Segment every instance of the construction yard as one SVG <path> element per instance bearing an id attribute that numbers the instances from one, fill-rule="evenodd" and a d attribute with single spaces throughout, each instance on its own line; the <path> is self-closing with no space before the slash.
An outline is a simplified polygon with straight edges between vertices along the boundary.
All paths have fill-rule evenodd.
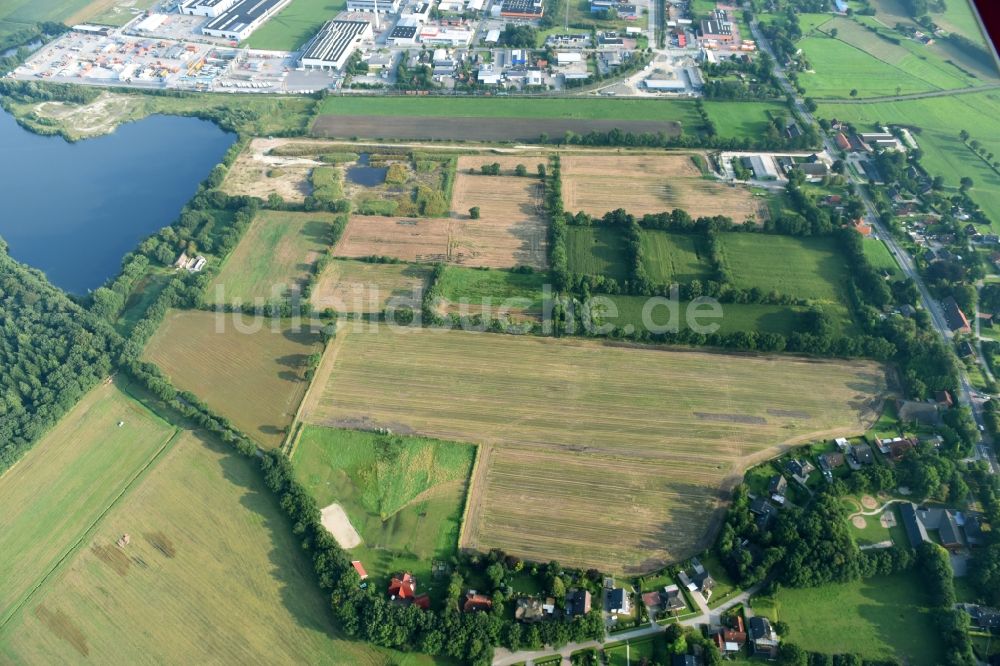
<path id="1" fill-rule="evenodd" d="M 340 333 L 333 367 L 315 407 L 304 416 L 309 423 L 346 428 L 388 428 L 398 434 L 414 434 L 482 445 L 460 546 L 487 550 L 493 546 L 527 559 L 619 572 L 645 572 L 700 551 L 721 508 L 725 490 L 742 477 L 742 470 L 788 444 L 863 431 L 876 419 L 886 381 L 881 366 L 866 362 L 828 362 L 785 357 L 724 355 L 576 341 L 456 332 L 415 331 L 404 336 L 387 329 L 376 333 Z"/>
<path id="2" fill-rule="evenodd" d="M 574 213 L 582 211 L 594 216 L 601 216 L 620 207 L 637 216 L 668 211 L 678 208 L 685 210 L 693 217 L 725 215 L 737 222 L 748 220 L 762 220 L 767 213 L 766 201 L 744 188 L 722 184 L 705 177 L 690 155 L 622 156 L 598 155 L 564 155 L 561 160 L 562 189 L 565 211 Z"/>
<path id="3" fill-rule="evenodd" d="M 244 317 L 240 315 L 200 311 L 171 311 L 146 348 L 143 358 L 158 365 L 179 389 L 190 391 L 206 402 L 209 407 L 232 420 L 234 425 L 265 447 L 276 447 L 281 444 L 306 389 L 305 375 L 309 356 L 319 350 L 318 336 L 305 331 L 297 332 L 277 320 Z"/>

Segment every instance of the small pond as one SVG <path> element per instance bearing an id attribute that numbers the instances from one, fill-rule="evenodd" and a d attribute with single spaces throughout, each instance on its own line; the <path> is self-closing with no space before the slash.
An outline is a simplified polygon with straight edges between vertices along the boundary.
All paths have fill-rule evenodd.
<path id="1" fill-rule="evenodd" d="M 373 187 L 384 183 L 385 182 L 388 169 L 384 167 L 375 167 L 369 166 L 370 159 L 370 155 L 366 153 L 361 153 L 356 164 L 346 169 L 346 178 L 348 182 L 367 187 Z"/>

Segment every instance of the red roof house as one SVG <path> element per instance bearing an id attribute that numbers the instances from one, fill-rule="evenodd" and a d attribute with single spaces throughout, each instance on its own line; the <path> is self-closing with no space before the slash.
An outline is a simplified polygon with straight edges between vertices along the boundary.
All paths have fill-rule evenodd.
<path id="1" fill-rule="evenodd" d="M 388 593 L 391 597 L 401 599 L 412 599 L 415 597 L 416 581 L 408 571 L 399 577 L 392 577 L 388 590 Z"/>
<path id="2" fill-rule="evenodd" d="M 351 563 L 353 567 L 358 574 L 362 581 L 369 577 L 360 561 L 352 561 Z"/>
<path id="3" fill-rule="evenodd" d="M 492 609 L 492 601 L 490 597 L 485 595 L 479 594 L 474 591 L 469 591 L 466 596 L 463 606 L 463 612 L 470 612 L 487 611 Z"/>

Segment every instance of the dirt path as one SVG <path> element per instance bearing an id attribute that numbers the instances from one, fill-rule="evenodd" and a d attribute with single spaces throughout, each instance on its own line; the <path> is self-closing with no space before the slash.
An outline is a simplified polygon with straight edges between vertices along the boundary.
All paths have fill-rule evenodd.
<path id="1" fill-rule="evenodd" d="M 490 467 L 494 447 L 490 444 L 480 444 L 478 449 L 474 468 L 470 477 L 465 514 L 463 518 L 459 542 L 459 548 L 475 548 L 478 540 L 478 525 L 481 519 L 481 513 L 483 508 L 487 474 Z"/>

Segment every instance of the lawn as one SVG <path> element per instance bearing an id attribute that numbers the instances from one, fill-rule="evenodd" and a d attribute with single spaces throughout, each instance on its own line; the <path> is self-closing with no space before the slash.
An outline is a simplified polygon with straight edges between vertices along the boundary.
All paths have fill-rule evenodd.
<path id="1" fill-rule="evenodd" d="M 703 238 L 693 234 L 685 234 L 654 230 L 644 230 L 641 237 L 641 246 L 643 253 L 643 266 L 651 281 L 660 284 L 687 283 L 696 280 L 706 281 L 712 278 L 711 268 L 703 254 Z"/>
<path id="2" fill-rule="evenodd" d="M 781 588 L 776 600 L 778 618 L 790 625 L 786 640 L 796 643 L 805 650 L 834 654 L 852 652 L 866 659 L 896 658 L 914 666 L 944 663 L 938 630 L 928 604 L 923 583 L 914 571 L 842 584 L 831 584 L 816 588 L 802 589 Z"/>
<path id="3" fill-rule="evenodd" d="M 446 562 L 456 554 L 468 480 L 476 450 L 469 445 L 412 437 L 307 426 L 295 448 L 293 458 L 298 478 L 315 497 L 320 507 L 339 503 L 364 542 L 350 551 L 351 556 L 360 560 L 379 586 L 387 584 L 390 575 L 407 570 L 416 576 L 424 591 L 437 591 L 432 600 L 440 602 L 442 592 L 447 586 L 448 576 L 433 576 L 432 565 L 435 560 Z"/>
<path id="4" fill-rule="evenodd" d="M 0 560 L 0 627 L 6 625 L 12 615 L 63 558 L 74 553 L 80 540 L 112 505 L 129 490 L 133 482 L 170 442 L 176 430 L 111 384 L 103 384 L 90 392 L 12 468 L 0 478 L 0 551 L 5 554 Z"/>
<path id="5" fill-rule="evenodd" d="M 709 118 L 715 123 L 718 133 L 722 136 L 749 137 L 759 137 L 763 135 L 770 125 L 772 116 L 790 117 L 789 109 L 783 104 L 775 102 L 706 102 L 704 106 Z"/>
<path id="6" fill-rule="evenodd" d="M 291 289 L 300 287 L 311 274 L 313 264 L 328 248 L 334 219 L 332 214 L 260 211 L 241 241 L 223 264 L 221 272 L 207 289 L 206 300 L 216 303 L 263 303 L 284 297 Z"/>
<path id="7" fill-rule="evenodd" d="M 1000 155 L 1000 124 L 982 120 L 1000 116 L 1000 92 L 991 91 L 963 95 L 917 100 L 860 104 L 821 104 L 818 117 L 835 118 L 850 122 L 865 130 L 878 124 L 893 123 L 910 127 L 923 152 L 922 164 L 932 176 L 942 176 L 948 188 L 957 188 L 961 176 L 969 176 L 975 182 L 970 194 L 994 222 L 993 230 L 996 234 L 1000 228 L 1000 175 L 962 143 L 958 133 L 964 128 L 990 152 Z"/>
<path id="8" fill-rule="evenodd" d="M 840 327 L 848 326 L 850 322 L 846 296 L 842 290 L 849 280 L 847 265 L 837 246 L 837 241 L 831 237 L 796 237 L 768 234 L 742 233 L 719 234 L 725 262 L 731 272 L 736 287 L 747 289 L 756 287 L 766 294 L 772 291 L 802 299 L 809 299 L 818 303 L 835 319 Z"/>
<path id="9" fill-rule="evenodd" d="M 895 276 L 900 273 L 898 265 L 895 259 L 883 241 L 873 238 L 867 238 L 863 240 L 862 247 L 865 255 L 869 263 L 877 270 Z"/>
<path id="10" fill-rule="evenodd" d="M 604 226 L 583 227 L 579 226 L 571 226 L 567 228 L 566 243 L 569 271 L 577 274 L 610 277 L 621 283 L 629 278 L 625 240 L 621 230 Z"/>
<path id="11" fill-rule="evenodd" d="M 608 666 L 628 666 L 633 664 L 650 663 L 667 663 L 669 656 L 664 636 L 653 636 L 655 637 L 637 639 L 605 649 Z"/>
<path id="12" fill-rule="evenodd" d="M 203 311 L 170 311 L 145 350 L 144 359 L 156 363 L 179 389 L 190 391 L 222 415 L 232 420 L 235 426 L 264 446 L 275 447 L 281 444 L 306 389 L 304 378 L 308 357 L 319 350 L 318 336 L 305 330 L 296 331 L 278 320 Z"/>
<path id="13" fill-rule="evenodd" d="M 242 45 L 250 48 L 283 51 L 295 51 L 301 49 L 319 30 L 325 22 L 332 19 L 347 6 L 345 0 L 291 0 L 293 1 L 254 32 Z"/>
<path id="14" fill-rule="evenodd" d="M 432 664 L 430 658 L 394 653 L 345 639 L 333 624 L 326 597 L 317 586 L 312 565 L 253 461 L 233 455 L 227 447 L 186 431 L 135 489 L 109 511 L 55 578 L 41 588 L 32 603 L 0 632 L 0 661 L 7 663 L 146 663 L 153 660 L 169 663 L 286 663 L 386 665 Z M 115 543 L 125 533 L 131 538 L 125 549 Z"/>
<path id="15" fill-rule="evenodd" d="M 316 387 L 317 404 L 303 413 L 304 422 L 335 427 L 390 428 L 394 431 L 482 445 L 461 546 L 484 550 L 497 547 L 524 558 L 616 572 L 643 573 L 704 550 L 706 529 L 720 503 L 720 487 L 727 487 L 753 456 L 763 455 L 783 444 L 862 432 L 875 417 L 873 398 L 885 388 L 882 369 L 868 362 L 823 362 L 784 356 L 727 355 L 571 340 L 446 331 L 410 330 L 404 334 L 382 327 L 377 331 L 339 331 L 328 381 Z"/>
<path id="16" fill-rule="evenodd" d="M 441 296 L 449 302 L 448 307 L 453 312 L 462 308 L 470 314 L 487 313 L 497 314 L 501 308 L 514 313 L 541 317 L 543 305 L 543 290 L 548 281 L 547 274 L 538 272 L 526 273 L 515 273 L 504 270 L 486 270 L 447 266 L 437 284 Z"/>
<path id="17" fill-rule="evenodd" d="M 722 318 L 701 315 L 709 309 L 703 308 L 688 310 L 690 302 L 680 302 L 676 322 L 677 330 L 689 328 L 691 324 L 706 325 L 718 324 L 718 333 L 725 334 L 743 331 L 755 331 L 763 333 L 776 333 L 787 337 L 800 328 L 804 309 L 800 307 L 779 305 L 726 303 L 721 305 Z M 674 327 L 670 312 L 665 305 L 647 306 L 651 299 L 641 296 L 605 296 L 617 307 L 618 313 L 616 317 L 601 302 L 601 322 L 624 327 L 631 326 L 641 331 L 654 330 L 658 327 Z M 642 310 L 650 306 L 648 320 L 644 321 Z"/>

